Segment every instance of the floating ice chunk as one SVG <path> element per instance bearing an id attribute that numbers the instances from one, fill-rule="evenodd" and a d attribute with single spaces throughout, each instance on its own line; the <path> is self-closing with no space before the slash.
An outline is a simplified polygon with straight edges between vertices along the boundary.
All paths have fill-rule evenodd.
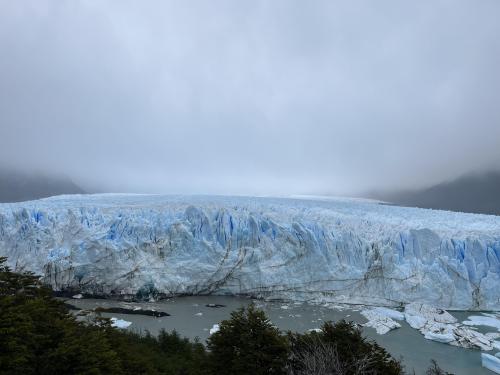
<path id="1" fill-rule="evenodd" d="M 360 313 L 368 319 L 368 322 L 363 324 L 363 326 L 368 327 L 374 328 L 378 334 L 385 334 L 391 330 L 401 327 L 401 325 L 389 317 L 381 314 L 375 309 L 371 309 L 367 310 L 364 310 Z"/>
<path id="2" fill-rule="evenodd" d="M 469 316 L 467 320 L 463 322 L 464 325 L 475 326 L 487 326 L 496 328 L 500 331 L 500 319 L 496 318 L 497 317 L 485 316 Z"/>
<path id="3" fill-rule="evenodd" d="M 475 331 L 469 328 L 463 327 L 457 327 L 453 329 L 453 333 L 455 337 L 455 341 L 450 344 L 466 348 L 485 350 L 483 351 L 489 351 L 493 349 L 493 342 L 490 338 L 483 334 Z"/>
<path id="4" fill-rule="evenodd" d="M 341 305 L 330 303 L 326 303 L 321 306 L 329 309 L 341 311 L 345 310 L 345 307 Z M 359 311 L 357 310 L 352 310 L 355 311 Z"/>
<path id="5" fill-rule="evenodd" d="M 400 328 L 401 326 L 400 324 L 389 318 L 381 318 L 383 319 L 371 320 L 366 323 L 362 326 L 374 328 L 378 334 L 385 334 L 390 331 L 397 328 Z"/>
<path id="6" fill-rule="evenodd" d="M 456 340 L 453 331 L 454 326 L 449 324 L 436 322 L 428 322 L 424 327 L 419 330 L 423 333 L 426 339 L 435 341 L 443 343 L 450 343 Z"/>
<path id="7" fill-rule="evenodd" d="M 308 332 L 315 332 L 320 333 L 323 331 L 319 328 L 311 328 L 313 329 L 309 329 Z"/>
<path id="8" fill-rule="evenodd" d="M 285 305 L 282 305 L 281 308 L 282 309 L 286 310 L 289 309 L 289 306 Z"/>
<path id="9" fill-rule="evenodd" d="M 75 294 L 77 295 L 73 295 L 72 298 L 75 299 L 82 299 L 83 297 L 83 295 L 81 294 Z"/>
<path id="10" fill-rule="evenodd" d="M 429 321 L 433 321 L 441 323 L 456 323 L 457 319 L 455 318 L 445 310 L 433 307 L 429 305 L 421 303 L 411 303 L 405 306 L 405 313 L 415 316 L 420 316 L 425 318 Z"/>
<path id="11" fill-rule="evenodd" d="M 404 320 L 406 316 L 402 312 L 384 307 L 376 307 L 372 309 L 372 310 L 383 316 L 396 320 Z"/>
<path id="12" fill-rule="evenodd" d="M 482 366 L 496 373 L 496 374 L 500 374 L 500 358 L 499 358 L 495 356 L 484 353 L 481 353 L 481 356 Z"/>
<path id="13" fill-rule="evenodd" d="M 435 341 L 443 343 L 450 343 L 456 340 L 452 333 L 444 333 L 426 332 L 424 335 L 425 338 L 429 340 Z"/>
<path id="14" fill-rule="evenodd" d="M 219 324 L 214 324 L 212 328 L 211 328 L 209 332 L 210 334 L 211 335 L 219 331 L 220 329 L 220 328 Z"/>
<path id="15" fill-rule="evenodd" d="M 196 316 L 201 316 L 204 314 L 201 312 L 199 312 L 194 315 Z"/>
<path id="16" fill-rule="evenodd" d="M 444 310 L 435 308 L 428 305 L 417 303 L 411 303 L 405 307 L 405 318 L 411 327 L 420 330 L 426 339 L 449 344 L 466 348 L 473 348 L 488 351 L 493 349 L 493 342 L 494 338 L 478 332 L 470 328 L 459 326 L 456 319 L 450 314 Z M 477 317 L 480 319 L 493 319 L 489 317 Z"/>
<path id="17" fill-rule="evenodd" d="M 122 329 L 128 328 L 132 323 L 132 322 L 127 321 L 113 317 L 109 320 L 111 320 L 111 326 L 114 327 Z"/>
<path id="18" fill-rule="evenodd" d="M 484 335 L 493 340 L 494 340 L 498 338 L 500 338 L 500 332 L 490 332 L 492 333 L 487 333 Z"/>
<path id="19" fill-rule="evenodd" d="M 420 316 L 412 315 L 405 313 L 405 319 L 411 327 L 415 329 L 419 329 L 423 328 L 426 324 L 428 320 L 424 317 Z"/>
<path id="20" fill-rule="evenodd" d="M 485 316 L 493 318 L 500 318 L 500 315 L 499 314 L 491 313 L 483 313 L 485 312 L 481 313 L 484 317 Z"/>

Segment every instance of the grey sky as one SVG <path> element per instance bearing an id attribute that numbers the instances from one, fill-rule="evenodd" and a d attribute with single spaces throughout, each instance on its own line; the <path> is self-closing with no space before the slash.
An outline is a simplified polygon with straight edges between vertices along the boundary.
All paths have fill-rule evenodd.
<path id="1" fill-rule="evenodd" d="M 0 0 L 0 162 L 66 174 L 82 185 L 117 191 L 259 194 L 318 193 L 353 193 L 371 189 L 417 187 L 455 177 L 465 172 L 500 167 L 500 0 L 450 1 L 202 1 L 22 1 Z"/>

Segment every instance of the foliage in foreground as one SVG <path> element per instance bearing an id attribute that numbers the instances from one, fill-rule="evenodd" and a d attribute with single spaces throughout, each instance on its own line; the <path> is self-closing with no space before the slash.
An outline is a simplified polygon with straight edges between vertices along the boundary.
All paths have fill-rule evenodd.
<path id="1" fill-rule="evenodd" d="M 6 259 L 0 257 L 0 374 L 154 374 L 277 374 L 300 375 L 311 374 L 326 375 L 403 374 L 401 363 L 392 358 L 382 347 L 363 338 L 359 329 L 352 323 L 341 321 L 335 324 L 326 322 L 319 333 L 300 334 L 290 332 L 284 335 L 270 322 L 263 312 L 251 305 L 233 312 L 230 319 L 222 322 L 219 331 L 209 338 L 207 349 L 201 344 L 181 337 L 175 332 L 169 333 L 161 331 L 158 336 L 128 332 L 112 328 L 108 319 L 98 318 L 86 323 L 79 322 L 68 311 L 64 304 L 51 296 L 51 291 L 40 284 L 38 277 L 28 273 L 20 274 L 12 272 L 5 264 Z M 434 362 L 428 374 L 445 374 Z"/>
<path id="2" fill-rule="evenodd" d="M 387 351 L 375 342 L 367 341 L 362 335 L 360 329 L 353 323 L 342 320 L 334 324 L 328 321 L 324 324 L 320 332 L 313 332 L 306 334 L 289 333 L 288 337 L 291 344 L 291 353 L 288 365 L 288 373 L 296 375 L 315 374 L 321 375 L 334 374 L 342 375 L 367 374 L 376 374 L 397 375 L 403 373 L 403 368 L 400 362 L 391 357 Z"/>
<path id="3" fill-rule="evenodd" d="M 252 304 L 246 309 L 242 308 L 230 314 L 232 319 L 223 321 L 220 325 L 220 330 L 211 336 L 208 340 L 208 348 L 210 352 L 210 369 L 212 373 L 224 375 L 237 374 L 247 375 L 274 374 L 285 374 L 285 367 L 288 355 L 288 346 L 286 337 L 282 336 L 279 330 L 271 324 L 263 311 L 259 310 Z"/>
<path id="4" fill-rule="evenodd" d="M 140 334 L 123 331 L 112 328 L 107 319 L 98 319 L 88 324 L 78 322 L 68 311 L 64 304 L 51 296 L 51 291 L 41 286 L 38 278 L 29 273 L 21 274 L 13 273 L 5 264 L 5 258 L 0 258 L 0 374 L 128 374 L 201 374 L 206 354 L 205 348 L 201 345 L 180 337 L 176 332 L 170 333 L 163 331 L 156 337 L 149 334 Z"/>

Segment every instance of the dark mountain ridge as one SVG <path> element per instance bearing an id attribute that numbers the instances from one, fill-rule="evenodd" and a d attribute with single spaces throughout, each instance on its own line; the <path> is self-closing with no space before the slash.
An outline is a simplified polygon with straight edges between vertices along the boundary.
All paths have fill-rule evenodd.
<path id="1" fill-rule="evenodd" d="M 70 178 L 51 176 L 39 173 L 22 172 L 4 168 L 0 168 L 0 202 L 5 203 L 32 200 L 62 194 L 82 194 L 86 192 L 69 179 Z"/>
<path id="2" fill-rule="evenodd" d="M 484 173 L 478 173 L 465 175 L 455 180 L 438 184 L 424 189 L 387 192 L 379 192 L 370 194 L 370 197 L 392 203 L 398 205 L 463 212 L 500 215 L 500 171 L 491 171 Z"/>

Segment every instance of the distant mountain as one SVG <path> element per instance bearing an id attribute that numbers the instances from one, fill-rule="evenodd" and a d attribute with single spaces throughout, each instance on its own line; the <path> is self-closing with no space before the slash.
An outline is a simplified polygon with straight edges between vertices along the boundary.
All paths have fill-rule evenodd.
<path id="1" fill-rule="evenodd" d="M 500 172 L 489 172 L 487 173 L 466 175 L 450 182 L 445 182 L 422 190 L 377 193 L 371 194 L 371 198 L 375 198 L 399 205 L 438 209 L 463 212 L 478 213 L 500 215 Z"/>
<path id="2" fill-rule="evenodd" d="M 81 194 L 85 192 L 68 178 L 60 177 L 56 177 L 35 173 L 20 172 L 7 169 L 0 168 L 0 202 L 14 202 L 38 199 L 55 195 L 66 194 Z"/>

